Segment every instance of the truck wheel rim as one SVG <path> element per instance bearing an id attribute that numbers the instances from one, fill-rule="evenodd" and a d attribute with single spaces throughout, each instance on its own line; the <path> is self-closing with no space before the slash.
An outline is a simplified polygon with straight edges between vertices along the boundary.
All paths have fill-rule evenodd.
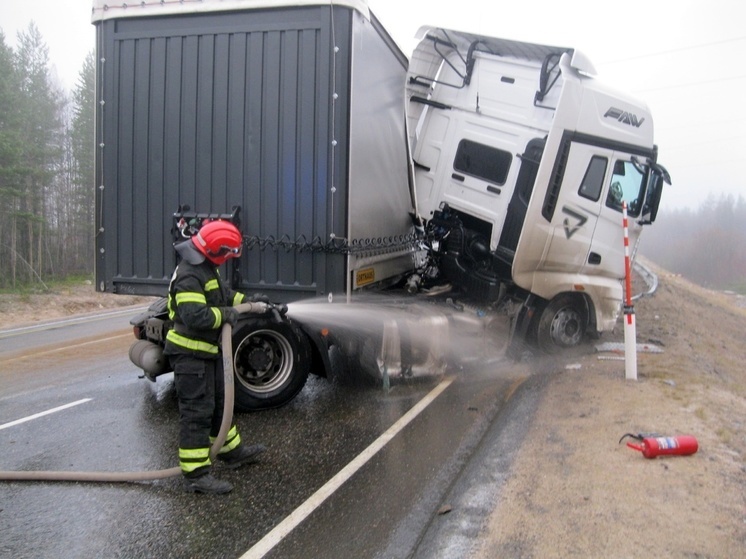
<path id="1" fill-rule="evenodd" d="M 581 340 L 583 333 L 582 325 L 583 321 L 582 317 L 579 312 L 571 307 L 564 307 L 557 312 L 552 321 L 550 329 L 550 336 L 554 343 L 560 346 L 569 347 L 577 345 Z"/>
<path id="2" fill-rule="evenodd" d="M 250 391 L 256 393 L 269 393 L 282 387 L 291 376 L 293 364 L 293 352 L 291 344 L 285 336 L 271 330 L 258 330 L 243 339 L 234 352 L 234 369 L 238 382 Z"/>

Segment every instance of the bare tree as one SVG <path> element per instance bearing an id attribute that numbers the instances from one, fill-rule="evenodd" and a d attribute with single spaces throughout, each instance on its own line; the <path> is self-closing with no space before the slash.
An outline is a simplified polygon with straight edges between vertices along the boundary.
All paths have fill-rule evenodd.
<path id="1" fill-rule="evenodd" d="M 70 236 L 69 245 L 75 266 L 74 271 L 92 273 L 92 265 L 94 253 L 94 218 L 95 182 L 94 169 L 95 147 L 95 55 L 91 51 L 86 58 L 73 94 L 73 113 L 70 132 L 72 163 L 72 184 L 69 228 Z"/>
<path id="2" fill-rule="evenodd" d="M 18 209 L 21 192 L 21 162 L 20 139 L 21 120 L 16 108 L 20 100 L 20 88 L 14 61 L 14 53 L 6 44 L 4 35 L 0 32 L 0 196 L 3 200 L 0 204 L 0 272 L 0 285 L 13 285 L 15 281 L 18 258 L 16 250 L 16 227 L 15 214 Z"/>
<path id="3" fill-rule="evenodd" d="M 64 105 L 64 95 L 52 82 L 49 70 L 48 49 L 33 21 L 25 32 L 19 33 L 19 47 L 13 59 L 19 92 L 16 106 L 20 119 L 19 140 L 20 162 L 16 187 L 19 192 L 17 203 L 11 214 L 12 222 L 11 248 L 13 256 L 22 255 L 31 268 L 20 278 L 20 271 L 13 265 L 12 284 L 18 280 L 31 281 L 45 274 L 42 249 L 46 230 L 48 194 L 53 185 L 60 158 L 63 130 L 61 112 Z"/>
<path id="4" fill-rule="evenodd" d="M 0 31 L 0 200 L 0 287 L 13 287 L 30 283 L 44 283 L 44 277 L 65 277 L 70 274 L 91 274 L 93 261 L 94 147 L 94 90 L 95 68 L 93 52 L 87 56 L 71 99 L 52 80 L 49 70 L 48 49 L 33 21 L 26 31 L 19 33 L 17 52 L 7 46 L 4 36 Z"/>
<path id="5" fill-rule="evenodd" d="M 710 195 L 705 203 L 696 210 L 686 209 L 668 212 L 662 211 L 652 229 L 646 232 L 641 245 L 641 253 L 673 272 L 681 274 L 703 286 L 723 289 L 728 288 L 746 291 L 746 201 L 740 195 L 737 199 L 731 195 Z"/>

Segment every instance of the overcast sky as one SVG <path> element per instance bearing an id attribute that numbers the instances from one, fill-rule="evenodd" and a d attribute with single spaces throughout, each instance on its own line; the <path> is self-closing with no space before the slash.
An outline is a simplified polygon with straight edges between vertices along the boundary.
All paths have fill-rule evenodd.
<path id="1" fill-rule="evenodd" d="M 660 149 L 659 161 L 670 170 L 674 184 L 664 192 L 663 208 L 697 207 L 711 194 L 729 193 L 746 197 L 746 181 L 737 164 L 746 159 L 746 116 L 743 107 L 746 88 L 746 5 L 742 0 L 627 0 L 618 3 L 595 0 L 536 0 L 521 2 L 478 0 L 368 0 L 371 9 L 408 55 L 414 45 L 412 38 L 421 25 L 435 25 L 482 34 L 580 49 L 595 63 L 599 78 L 646 101 L 652 110 L 655 126 L 655 139 Z M 90 22 L 92 0 L 0 0 L 0 26 L 8 44 L 15 48 L 17 33 L 34 20 L 49 48 L 51 64 L 64 88 L 73 89 L 86 54 L 94 48 L 94 28 Z"/>

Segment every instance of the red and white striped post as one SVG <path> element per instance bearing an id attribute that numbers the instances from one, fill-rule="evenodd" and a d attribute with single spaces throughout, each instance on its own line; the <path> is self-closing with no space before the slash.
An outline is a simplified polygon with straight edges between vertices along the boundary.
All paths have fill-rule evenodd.
<path id="1" fill-rule="evenodd" d="M 625 378 L 628 380 L 637 380 L 637 353 L 636 334 L 635 315 L 632 301 L 631 280 L 631 267 L 629 241 L 628 226 L 627 204 L 623 201 L 623 219 L 625 262 L 625 298 L 624 311 L 625 359 Z"/>

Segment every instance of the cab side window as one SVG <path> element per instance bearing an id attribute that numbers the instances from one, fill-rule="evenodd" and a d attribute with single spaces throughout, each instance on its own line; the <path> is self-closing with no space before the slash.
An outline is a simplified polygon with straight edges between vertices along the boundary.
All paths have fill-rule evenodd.
<path id="1" fill-rule="evenodd" d="M 513 156 L 508 152 L 469 140 L 463 139 L 459 144 L 453 165 L 455 170 L 470 176 L 479 178 L 497 185 L 505 185 Z"/>
<path id="2" fill-rule="evenodd" d="M 628 213 L 631 217 L 635 217 L 639 216 L 640 210 L 640 200 L 644 185 L 643 182 L 644 177 L 635 167 L 631 161 L 620 161 L 615 162 L 613 172 L 606 200 L 606 206 L 618 211 L 622 211 L 622 203 L 627 201 Z"/>
<path id="3" fill-rule="evenodd" d="M 608 161 L 607 157 L 593 156 L 589 164 L 578 192 L 579 195 L 595 202 L 600 199 L 601 193 L 603 187 Z"/>

